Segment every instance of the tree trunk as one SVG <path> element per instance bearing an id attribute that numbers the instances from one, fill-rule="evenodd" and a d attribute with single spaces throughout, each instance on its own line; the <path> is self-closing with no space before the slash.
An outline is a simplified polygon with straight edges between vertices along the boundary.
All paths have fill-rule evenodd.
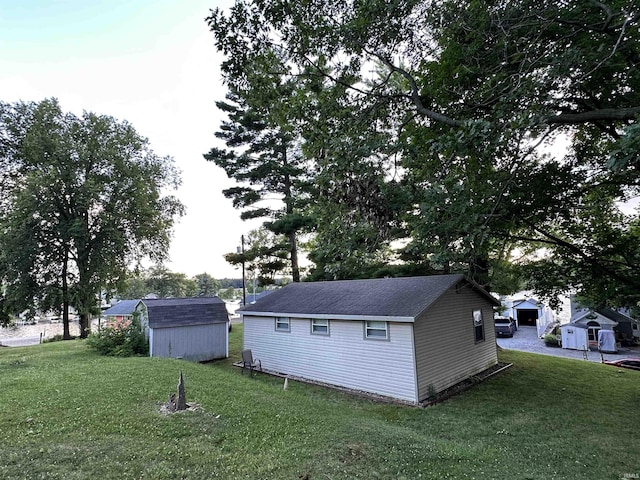
<path id="1" fill-rule="evenodd" d="M 292 276 L 293 282 L 300 282 L 300 275 L 298 259 L 298 253 L 297 246 L 296 233 L 292 231 L 289 235 L 290 250 L 291 258 Z"/>
<path id="2" fill-rule="evenodd" d="M 63 336 L 63 340 L 70 340 L 71 338 L 70 332 L 69 317 L 68 283 L 67 281 L 68 265 L 68 249 L 66 249 L 62 269 L 62 297 L 63 301 L 62 308 Z"/>
<path id="3" fill-rule="evenodd" d="M 80 316 L 79 324 L 80 330 L 80 338 L 87 338 L 89 333 L 90 333 L 89 318 L 89 314 L 85 313 L 81 313 Z"/>

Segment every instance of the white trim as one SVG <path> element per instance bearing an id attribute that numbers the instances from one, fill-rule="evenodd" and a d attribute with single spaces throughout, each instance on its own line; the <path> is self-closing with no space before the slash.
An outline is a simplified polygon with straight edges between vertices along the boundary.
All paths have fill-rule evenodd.
<path id="1" fill-rule="evenodd" d="M 363 322 L 364 330 L 364 336 L 365 340 L 382 340 L 386 341 L 390 340 L 390 333 L 389 322 L 385 321 L 371 320 L 367 320 Z M 380 323 L 384 323 L 384 329 L 368 325 L 373 322 Z M 374 335 L 369 335 L 369 330 L 379 332 L 384 331 L 384 336 Z"/>
<path id="2" fill-rule="evenodd" d="M 291 317 L 285 316 L 278 316 L 274 317 L 274 329 L 276 332 L 289 333 L 291 330 Z M 285 322 L 287 326 L 286 330 L 278 327 L 279 322 L 281 324 L 285 324 Z M 284 321 L 286 318 L 286 322 Z"/>
<path id="3" fill-rule="evenodd" d="M 312 318 L 314 319 L 310 319 L 310 331 L 311 335 L 329 336 L 330 334 L 330 322 L 328 319 L 324 318 L 320 319 L 321 318 Z M 314 325 L 314 321 L 325 321 L 326 325 L 319 324 L 315 325 L 316 326 L 322 327 L 326 327 L 326 331 L 324 332 L 318 331 L 314 331 Z"/>
<path id="4" fill-rule="evenodd" d="M 286 317 L 300 319 L 316 319 L 339 320 L 366 321 L 379 321 L 405 323 L 415 323 L 415 317 L 402 317 L 371 315 L 351 315 L 329 314 L 288 313 L 268 312 L 240 311 L 239 313 L 241 317 L 245 316 L 272 317 Z"/>
<path id="5" fill-rule="evenodd" d="M 414 397 L 416 402 L 420 401 L 419 400 L 419 382 L 417 370 L 418 369 L 417 362 L 417 355 L 415 341 L 415 325 L 411 326 L 410 344 L 412 352 L 413 375 L 414 391 Z"/>

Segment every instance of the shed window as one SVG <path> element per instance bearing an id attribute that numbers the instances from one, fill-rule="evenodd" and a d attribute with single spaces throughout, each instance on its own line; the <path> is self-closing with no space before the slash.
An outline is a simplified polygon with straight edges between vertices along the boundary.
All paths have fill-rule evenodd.
<path id="1" fill-rule="evenodd" d="M 328 319 L 311 319 L 311 333 L 321 335 L 329 335 L 329 323 Z"/>
<path id="2" fill-rule="evenodd" d="M 365 338 L 370 339 L 374 339 L 385 340 L 389 338 L 388 331 L 388 322 L 380 321 L 365 321 Z"/>
<path id="3" fill-rule="evenodd" d="M 278 331 L 285 332 L 289 332 L 290 330 L 290 319 L 287 317 L 276 317 L 275 320 L 275 330 Z"/>
<path id="4" fill-rule="evenodd" d="M 484 325 L 482 313 L 482 310 L 473 310 L 473 321 L 475 338 L 475 342 L 481 342 L 485 340 L 484 331 Z"/>

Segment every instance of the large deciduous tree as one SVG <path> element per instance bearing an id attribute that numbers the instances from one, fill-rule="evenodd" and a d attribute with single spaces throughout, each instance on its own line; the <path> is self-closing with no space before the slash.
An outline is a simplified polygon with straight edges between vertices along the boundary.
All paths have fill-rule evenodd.
<path id="1" fill-rule="evenodd" d="M 240 73 L 255 52 L 277 51 L 287 59 L 287 69 L 304 83 L 313 75 L 332 87 L 338 103 L 352 105 L 354 122 L 340 122 L 341 109 L 323 109 L 320 116 L 311 114 L 318 105 L 316 96 L 307 94 L 297 107 L 309 114 L 299 126 L 303 139 L 332 127 L 331 138 L 352 139 L 339 154 L 327 150 L 337 167 L 371 161 L 371 154 L 387 155 L 398 167 L 396 175 L 385 183 L 402 192 L 390 204 L 405 240 L 403 258 L 422 259 L 442 271 L 464 271 L 488 287 L 508 284 L 495 278 L 513 273 L 513 264 L 525 268 L 531 286 L 550 296 L 570 287 L 599 304 L 623 305 L 637 302 L 640 285 L 640 256 L 637 235 L 638 215 L 619 206 L 640 193 L 638 116 L 640 112 L 640 9 L 634 0 L 568 2 L 523 0 L 499 3 L 472 0 L 338 1 L 237 1 L 228 15 L 218 9 L 211 15 L 225 39 L 218 47 L 227 55 L 226 69 Z M 360 155 L 367 129 L 353 130 L 358 125 L 385 130 L 393 147 L 370 149 L 367 156 Z M 340 198 L 362 212 L 368 195 Z M 334 186 L 349 186 L 337 175 Z"/>
<path id="2" fill-rule="evenodd" d="M 0 162 L 3 168 L 0 197 L 0 274 L 5 285 L 6 301 L 14 311 L 55 309 L 63 313 L 65 339 L 69 337 L 68 306 L 73 306 L 80 315 L 80 333 L 83 338 L 88 334 L 90 317 L 97 310 L 101 292 L 113 290 L 126 274 L 128 264 L 146 256 L 158 260 L 166 257 L 175 218 L 183 213 L 183 205 L 174 197 L 166 194 L 166 189 L 178 187 L 179 175 L 170 157 L 160 157 L 152 151 L 147 140 L 139 135 L 131 125 L 108 116 L 85 112 L 80 116 L 63 112 L 55 99 L 34 103 L 1 104 L 0 128 L 2 144 Z"/>

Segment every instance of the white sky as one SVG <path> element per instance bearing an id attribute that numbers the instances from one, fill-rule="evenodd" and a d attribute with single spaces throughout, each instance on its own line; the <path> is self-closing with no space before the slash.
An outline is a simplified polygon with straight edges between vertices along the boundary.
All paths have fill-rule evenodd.
<path id="1" fill-rule="evenodd" d="M 217 278 L 240 276 L 240 271 L 225 262 L 222 254 L 235 251 L 240 242 L 240 235 L 258 226 L 259 222 L 243 222 L 221 191 L 233 184 L 223 170 L 201 157 L 218 141 L 213 136 L 222 119 L 215 106 L 215 101 L 224 99 L 225 92 L 218 67 L 222 59 L 215 50 L 214 39 L 204 20 L 211 8 L 230 6 L 232 0 L 0 0 L 0 100 L 7 102 L 40 100 L 51 97 L 57 97 L 63 110 L 79 114 L 85 110 L 129 121 L 140 134 L 149 138 L 151 146 L 158 155 L 171 155 L 182 172 L 183 183 L 177 194 L 188 210 L 175 229 L 168 268 L 192 276 L 205 271 Z"/>

